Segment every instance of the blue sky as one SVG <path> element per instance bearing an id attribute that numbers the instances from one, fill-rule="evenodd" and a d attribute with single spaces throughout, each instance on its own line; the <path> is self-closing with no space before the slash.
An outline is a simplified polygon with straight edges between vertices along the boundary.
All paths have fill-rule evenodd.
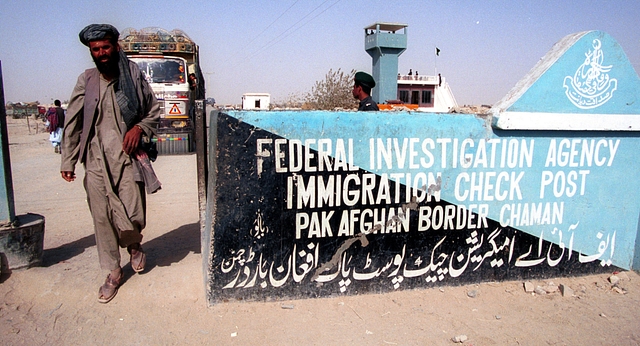
<path id="1" fill-rule="evenodd" d="M 110 23 L 122 31 L 125 27 L 140 28 L 154 26 L 166 29 L 183 29 L 200 47 L 202 68 L 207 82 L 207 97 L 214 97 L 218 103 L 240 103 L 244 92 L 269 92 L 274 102 L 309 92 L 315 81 L 321 80 L 330 69 L 371 71 L 371 59 L 364 49 L 364 27 L 377 22 L 395 22 L 407 24 L 408 48 L 399 58 L 399 73 L 407 73 L 410 68 L 422 75 L 440 73 L 447 79 L 459 104 L 493 104 L 503 97 L 557 41 L 569 34 L 589 30 L 603 30 L 619 42 L 636 70 L 640 71 L 640 0 L 601 1 L 519 1 L 515 0 L 475 1 L 348 0 L 214 1 L 166 1 L 162 0 L 92 1 L 88 0 L 36 1 L 1 0 L 0 5 L 0 53 L 6 102 L 37 101 L 48 104 L 53 99 L 68 100 L 79 74 L 93 65 L 88 50 L 78 40 L 78 32 L 89 23 Z M 434 52 L 436 45 L 442 51 L 436 61 Z"/>

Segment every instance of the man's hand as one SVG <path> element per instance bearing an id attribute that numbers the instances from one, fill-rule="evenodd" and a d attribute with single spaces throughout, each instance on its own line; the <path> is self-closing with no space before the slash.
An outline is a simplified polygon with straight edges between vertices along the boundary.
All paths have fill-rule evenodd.
<path id="1" fill-rule="evenodd" d="M 74 181 L 76 177 L 75 176 L 74 172 L 68 171 L 61 171 L 61 174 L 62 178 L 68 182 L 70 182 Z"/>
<path id="2" fill-rule="evenodd" d="M 132 154 L 138 147 L 143 131 L 139 126 L 136 125 L 126 132 L 123 142 L 123 151 L 127 154 Z"/>

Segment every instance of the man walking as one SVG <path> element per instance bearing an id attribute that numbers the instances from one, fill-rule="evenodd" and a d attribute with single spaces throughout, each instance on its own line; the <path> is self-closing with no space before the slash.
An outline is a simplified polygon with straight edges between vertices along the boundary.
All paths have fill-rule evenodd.
<path id="1" fill-rule="evenodd" d="M 354 86 L 352 92 L 353 96 L 360 101 L 359 104 L 358 111 L 378 111 L 379 109 L 377 104 L 370 95 L 371 89 L 375 87 L 375 82 L 372 76 L 364 72 L 356 72 L 354 79 Z"/>
<path id="2" fill-rule="evenodd" d="M 155 133 L 159 117 L 159 106 L 153 92 L 135 63 L 129 61 L 118 45 L 119 31 L 109 24 L 93 24 L 84 28 L 79 35 L 80 41 L 88 47 L 97 68 L 87 70 L 79 76 L 68 106 L 62 141 L 61 177 L 68 182 L 75 180 L 75 166 L 79 162 L 85 165 L 84 186 L 93 220 L 100 268 L 109 271 L 106 281 L 99 289 L 98 301 L 105 304 L 114 298 L 122 281 L 123 273 L 120 264 L 120 247 L 126 247 L 130 255 L 130 263 L 135 272 L 144 271 L 146 256 L 140 245 L 142 238 L 141 232 L 146 222 L 146 208 L 145 183 L 150 194 L 159 189 L 159 185 L 151 186 L 148 176 L 150 165 L 146 153 L 138 147 L 143 135 L 150 137 Z"/>
<path id="3" fill-rule="evenodd" d="M 50 107 L 47 113 L 46 119 L 48 123 L 48 130 L 50 134 L 50 140 L 54 148 L 54 153 L 60 153 L 60 145 L 62 134 L 62 129 L 64 125 L 65 119 L 65 113 L 64 109 L 62 109 L 60 100 L 55 99 L 54 103 L 55 107 Z"/>

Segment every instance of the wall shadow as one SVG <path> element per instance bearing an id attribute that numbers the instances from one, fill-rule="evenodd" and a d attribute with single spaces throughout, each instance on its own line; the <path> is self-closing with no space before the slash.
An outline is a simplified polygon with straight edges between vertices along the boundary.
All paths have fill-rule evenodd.
<path id="1" fill-rule="evenodd" d="M 201 253 L 200 227 L 198 222 L 184 225 L 162 235 L 147 242 L 143 240 L 142 244 L 144 249 L 147 254 L 147 260 L 145 273 L 157 266 L 164 267 L 179 262 L 192 252 L 197 254 Z M 95 246 L 95 236 L 92 234 L 58 247 L 44 250 L 42 265 L 44 267 L 49 267 L 68 260 L 83 253 L 86 249 Z M 127 268 L 129 260 L 124 254 L 120 264 Z"/>
<path id="2" fill-rule="evenodd" d="M 157 266 L 161 267 L 170 266 L 171 264 L 179 262 L 192 252 L 197 254 L 201 253 L 200 225 L 196 222 L 179 227 L 147 242 L 142 241 L 142 245 L 147 255 L 147 259 L 145 271 L 146 273 Z M 122 259 L 123 266 L 127 263 L 127 259 Z"/>
<path id="3" fill-rule="evenodd" d="M 9 268 L 8 261 L 6 256 L 5 253 L 0 252 L 0 284 L 7 280 L 11 274 L 11 270 Z"/>
<path id="4" fill-rule="evenodd" d="M 44 250 L 42 264 L 43 267 L 49 267 L 58 263 L 66 261 L 84 252 L 88 248 L 96 245 L 94 233 L 69 243 L 62 245 L 58 247 Z"/>

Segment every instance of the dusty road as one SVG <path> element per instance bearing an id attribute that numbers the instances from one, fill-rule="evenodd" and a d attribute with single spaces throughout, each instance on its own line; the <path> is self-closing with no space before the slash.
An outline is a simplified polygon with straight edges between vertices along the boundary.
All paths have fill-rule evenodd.
<path id="1" fill-rule="evenodd" d="M 97 303 L 97 291 L 107 274 L 99 270 L 91 221 L 81 181 L 84 172 L 78 169 L 79 180 L 67 184 L 59 175 L 59 155 L 54 154 L 46 134 L 29 131 L 25 120 L 8 118 L 8 126 L 17 216 L 29 212 L 46 216 L 44 266 L 15 272 L 0 278 L 0 343 L 4 345 L 383 345 L 453 345 L 452 337 L 466 335 L 465 345 L 640 345 L 640 276 L 632 272 L 620 274 L 622 281 L 613 290 L 607 275 L 549 279 L 532 283 L 541 286 L 564 284 L 573 289 L 575 295 L 564 297 L 557 292 L 541 295 L 524 292 L 522 282 L 505 282 L 332 298 L 269 302 L 231 302 L 208 307 L 205 301 L 198 220 L 195 155 L 160 157 L 154 166 L 163 186 L 162 191 L 148 197 L 148 224 L 144 234 L 144 245 L 148 255 L 147 270 L 139 276 L 125 265 L 126 281 L 113 301 L 105 305 Z M 123 265 L 128 263 L 127 251 L 122 251 Z"/>

